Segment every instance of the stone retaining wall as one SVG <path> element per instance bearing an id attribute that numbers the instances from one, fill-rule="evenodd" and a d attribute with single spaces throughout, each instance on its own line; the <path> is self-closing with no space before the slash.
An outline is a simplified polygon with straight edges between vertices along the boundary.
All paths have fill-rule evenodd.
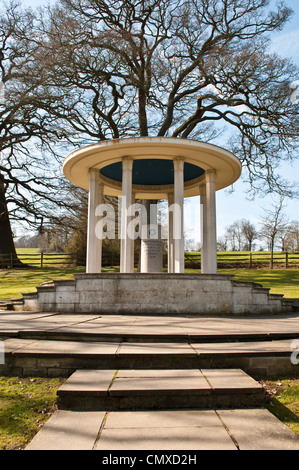
<path id="1" fill-rule="evenodd" d="M 106 273 L 104 274 L 74 274 L 74 280 L 56 281 L 37 287 L 37 294 L 23 294 L 23 303 L 22 310 L 28 311 L 93 313 L 154 314 L 181 314 L 196 315 L 201 314 L 208 315 L 277 314 L 292 311 L 292 304 L 279 295 L 268 294 L 270 290 L 252 282 L 241 282 L 235 281 L 233 276 L 223 275 L 186 274 L 118 274 Z"/>

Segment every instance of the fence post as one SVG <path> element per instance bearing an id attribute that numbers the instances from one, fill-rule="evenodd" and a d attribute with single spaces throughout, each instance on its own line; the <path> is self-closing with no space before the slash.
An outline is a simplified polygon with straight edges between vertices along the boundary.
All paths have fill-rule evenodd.
<path id="1" fill-rule="evenodd" d="M 10 259 L 11 269 L 13 268 L 13 254 L 11 251 L 10 255 Z"/>
<path id="2" fill-rule="evenodd" d="M 286 263 L 285 261 L 286 265 L 286 268 L 288 268 L 288 253 L 286 250 Z"/>
<path id="3" fill-rule="evenodd" d="M 43 269 L 43 251 L 41 254 L 41 269 Z"/>
<path id="4" fill-rule="evenodd" d="M 252 252 L 250 252 L 250 258 L 249 267 L 251 270 L 252 266 Z"/>

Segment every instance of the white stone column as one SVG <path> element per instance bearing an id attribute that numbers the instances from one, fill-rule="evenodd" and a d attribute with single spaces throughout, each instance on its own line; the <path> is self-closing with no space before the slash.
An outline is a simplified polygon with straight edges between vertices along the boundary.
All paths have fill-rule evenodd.
<path id="1" fill-rule="evenodd" d="M 173 214 L 174 194 L 169 192 L 168 197 L 168 273 L 173 273 L 174 271 L 174 247 L 173 228 Z"/>
<path id="2" fill-rule="evenodd" d="M 206 218 L 207 241 L 206 252 L 206 257 L 207 273 L 212 274 L 217 273 L 217 246 L 216 223 L 216 202 L 215 179 L 215 171 L 210 170 L 205 173 L 206 179 L 206 203 L 207 207 Z"/>
<path id="3" fill-rule="evenodd" d="M 207 273 L 208 271 L 207 258 L 207 209 L 206 188 L 206 184 L 200 186 L 200 205 L 201 215 L 200 213 L 201 219 L 201 272 L 203 273 Z"/>
<path id="4" fill-rule="evenodd" d="M 174 170 L 174 202 L 173 223 L 174 231 L 173 229 L 174 243 L 174 273 L 184 273 L 184 160 L 181 158 L 177 158 L 173 160 Z"/>
<path id="5" fill-rule="evenodd" d="M 103 203 L 103 186 L 100 182 L 99 175 L 99 170 L 95 169 L 91 169 L 89 172 L 89 189 L 88 212 L 87 246 L 86 273 L 101 273 L 102 255 L 102 239 L 96 236 L 96 208 L 98 205 Z"/>
<path id="6" fill-rule="evenodd" d="M 122 160 L 122 193 L 121 216 L 121 242 L 120 265 L 120 273 L 128 273 L 133 272 L 134 268 L 133 259 L 134 254 L 132 248 L 134 244 L 129 236 L 128 230 L 128 226 L 131 216 L 128 215 L 129 208 L 132 203 L 132 177 L 133 159 L 130 157 L 124 157 Z"/>

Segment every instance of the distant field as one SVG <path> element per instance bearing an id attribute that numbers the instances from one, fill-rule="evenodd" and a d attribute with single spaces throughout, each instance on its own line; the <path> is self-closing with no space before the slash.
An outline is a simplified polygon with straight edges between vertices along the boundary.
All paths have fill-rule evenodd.
<path id="1" fill-rule="evenodd" d="M 17 248 L 16 250 L 18 254 L 36 254 L 38 253 L 39 255 L 40 251 L 39 248 Z"/>
<path id="2" fill-rule="evenodd" d="M 289 267 L 292 269 L 285 269 L 285 253 L 275 253 L 275 260 L 281 258 L 281 263 L 278 269 L 268 269 L 270 256 L 270 252 L 253 252 L 252 257 L 255 261 L 259 256 L 266 262 L 257 264 L 254 261 L 252 269 L 248 269 L 248 263 L 250 259 L 250 252 L 223 252 L 218 254 L 218 273 L 234 275 L 239 280 L 246 280 L 256 282 L 271 289 L 269 292 L 283 294 L 286 298 L 299 299 L 299 253 L 295 254 L 298 258 L 298 263 L 297 268 L 293 258 L 289 259 Z M 74 273 L 85 272 L 85 267 L 80 267 L 72 266 L 68 261 L 65 254 L 61 254 L 56 258 L 57 254 L 43 255 L 42 264 L 41 269 L 41 255 L 38 249 L 34 248 L 17 249 L 20 260 L 29 265 L 26 268 L 0 269 L 0 300 L 4 300 L 21 297 L 22 293 L 31 292 L 35 292 L 35 288 L 43 282 L 50 281 L 54 279 L 71 279 Z M 200 272 L 200 253 L 195 253 L 186 253 L 186 272 Z M 103 268 L 103 272 L 117 272 L 119 267 Z M 226 263 L 222 262 L 225 258 Z"/>
<path id="3" fill-rule="evenodd" d="M 233 252 L 218 252 L 217 257 L 218 269 L 237 269 L 242 268 L 246 269 L 257 268 L 269 268 L 271 253 L 264 251 L 254 252 L 237 251 Z M 70 254 L 64 253 L 40 253 L 38 248 L 25 248 L 23 249 L 17 249 L 18 257 L 21 262 L 28 265 L 38 267 L 67 266 L 75 263 Z M 299 252 L 274 252 L 273 265 L 274 268 L 299 268 Z M 200 269 L 201 259 L 201 252 L 185 252 L 185 268 Z M 6 268 L 17 267 L 16 261 L 9 255 L 1 256 L 0 257 L 0 268 Z M 119 256 L 114 256 L 114 260 L 107 256 L 103 259 L 105 267 L 119 262 Z M 134 262 L 136 267 L 138 263 L 138 255 Z"/>
<path id="4" fill-rule="evenodd" d="M 267 251 L 251 252 L 241 251 L 237 251 L 233 252 L 217 252 L 217 262 L 219 268 L 248 268 L 269 267 L 270 265 L 271 252 Z M 274 267 L 299 268 L 299 252 L 274 252 L 273 259 Z M 185 263 L 187 267 L 193 268 L 197 268 L 200 266 L 201 254 L 200 252 L 185 252 Z"/>
<path id="5" fill-rule="evenodd" d="M 0 270 L 0 300 L 6 300 L 21 297 L 22 293 L 31 292 L 35 292 L 37 287 L 43 282 L 50 281 L 56 279 L 72 279 L 74 273 L 86 272 L 84 267 L 70 267 L 66 268 L 52 267 L 48 267 L 41 269 L 32 267 L 25 269 L 11 269 Z M 235 275 L 237 280 L 254 281 L 270 289 L 271 293 L 283 294 L 286 298 L 299 299 L 299 269 L 288 269 L 290 270 L 278 269 L 269 270 L 263 269 L 253 269 L 249 270 L 243 269 L 219 269 L 218 273 Z M 103 268 L 103 272 L 117 272 L 118 268 Z M 199 272 L 199 270 L 186 269 L 186 272 Z"/>

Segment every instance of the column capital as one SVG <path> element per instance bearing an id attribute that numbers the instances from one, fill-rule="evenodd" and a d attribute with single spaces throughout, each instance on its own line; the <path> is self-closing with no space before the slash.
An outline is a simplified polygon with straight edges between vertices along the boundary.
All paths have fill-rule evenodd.
<path id="1" fill-rule="evenodd" d="M 182 157 L 175 157 L 173 160 L 174 169 L 175 171 L 184 170 L 184 165 L 185 159 Z"/>
<path id="2" fill-rule="evenodd" d="M 100 174 L 99 169 L 95 168 L 90 168 L 89 171 L 89 178 L 90 180 L 94 180 L 99 179 Z"/>
<path id="3" fill-rule="evenodd" d="M 122 161 L 123 169 L 132 170 L 134 159 L 132 157 L 128 156 L 124 156 L 123 158 L 122 156 Z"/>
<path id="4" fill-rule="evenodd" d="M 205 176 L 206 182 L 215 182 L 216 176 L 216 172 L 214 170 L 210 169 L 206 171 L 205 172 Z"/>

